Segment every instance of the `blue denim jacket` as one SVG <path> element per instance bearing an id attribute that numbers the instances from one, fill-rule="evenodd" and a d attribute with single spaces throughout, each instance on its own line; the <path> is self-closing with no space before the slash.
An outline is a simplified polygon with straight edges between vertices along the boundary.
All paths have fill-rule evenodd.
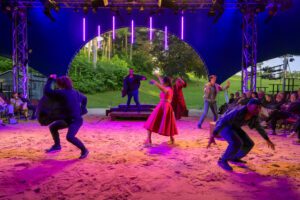
<path id="1" fill-rule="evenodd" d="M 258 116 L 254 116 L 249 120 L 245 121 L 245 117 L 247 113 L 247 106 L 242 106 L 231 110 L 227 112 L 216 122 L 216 126 L 214 130 L 214 135 L 218 134 L 223 128 L 227 126 L 231 126 L 234 129 L 240 129 L 243 125 L 247 125 L 251 129 L 256 129 L 261 136 L 266 140 L 270 140 L 267 134 L 263 128 L 261 126 L 259 122 L 259 118 Z"/>

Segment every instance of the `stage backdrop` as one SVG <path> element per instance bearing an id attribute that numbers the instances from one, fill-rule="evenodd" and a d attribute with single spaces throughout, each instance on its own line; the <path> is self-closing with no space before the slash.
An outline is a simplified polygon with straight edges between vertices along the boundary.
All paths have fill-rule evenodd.
<path id="1" fill-rule="evenodd" d="M 43 74 L 48 75 L 52 73 L 56 73 L 60 75 L 66 74 L 72 60 L 78 51 L 91 39 L 97 36 L 97 28 L 100 24 L 102 33 L 112 30 L 112 19 L 113 13 L 108 9 L 102 9 L 95 13 L 90 12 L 85 16 L 82 11 L 76 12 L 72 9 L 62 9 L 57 13 L 53 14 L 57 21 L 53 22 L 43 14 L 43 9 L 29 9 L 28 20 L 28 34 L 29 48 L 33 50 L 29 57 L 29 65 Z M 184 41 L 194 48 L 195 50 L 203 60 L 208 70 L 209 74 L 216 74 L 221 82 L 233 75 L 237 72 L 241 70 L 241 42 L 242 38 L 241 25 L 241 13 L 237 10 L 226 10 L 218 22 L 214 24 L 212 19 L 207 16 L 207 10 L 200 10 L 193 13 L 187 11 L 184 15 Z M 263 23 L 268 13 L 260 13 L 258 19 L 258 61 L 266 60 L 286 54 L 300 54 L 300 1 L 294 1 L 294 7 L 288 11 L 280 12 L 268 23 Z M 174 34 L 180 38 L 181 30 L 181 15 L 176 15 L 172 10 L 164 10 L 164 13 L 153 15 L 153 28 L 163 30 L 167 25 L 169 34 Z M 146 11 L 140 12 L 134 10 L 130 16 L 126 11 L 121 11 L 119 15 L 116 15 L 115 22 L 116 29 L 124 27 L 129 27 L 133 19 L 136 27 L 149 27 L 149 19 L 150 13 Z M 11 23 L 9 17 L 0 12 L 0 54 L 11 58 L 12 46 Z M 83 17 L 86 17 L 86 42 L 83 41 Z"/>

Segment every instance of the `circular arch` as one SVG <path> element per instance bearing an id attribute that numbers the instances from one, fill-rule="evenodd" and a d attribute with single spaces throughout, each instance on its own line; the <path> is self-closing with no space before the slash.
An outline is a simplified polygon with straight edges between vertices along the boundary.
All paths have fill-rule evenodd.
<path id="1" fill-rule="evenodd" d="M 203 62 L 203 66 L 205 70 L 207 76 L 208 78 L 209 72 L 207 65 L 205 61 L 201 55 L 197 50 L 197 49 L 192 46 L 192 45 L 185 41 L 180 39 L 176 34 L 172 33 L 173 32 L 168 31 L 168 36 L 172 36 L 177 38 L 178 39 L 179 39 L 185 44 L 189 46 L 198 56 L 201 61 Z M 67 74 L 68 74 L 71 67 L 71 65 L 73 61 L 82 48 L 83 48 L 89 43 L 93 40 L 99 36 L 97 35 L 93 35 L 95 36 L 90 37 L 90 39 L 86 42 L 82 44 L 81 45 L 76 51 L 73 55 L 69 62 L 67 70 Z M 116 29 L 115 30 L 116 32 L 121 29 L 128 28 L 128 29 L 131 27 L 123 26 Z M 157 28 L 153 28 L 153 31 L 159 31 L 164 32 L 164 30 Z M 135 29 L 146 28 L 148 27 L 141 26 L 137 26 L 133 28 Z M 112 32 L 112 30 L 108 30 L 110 31 L 106 31 L 100 34 L 100 36 L 106 34 L 110 32 Z"/>

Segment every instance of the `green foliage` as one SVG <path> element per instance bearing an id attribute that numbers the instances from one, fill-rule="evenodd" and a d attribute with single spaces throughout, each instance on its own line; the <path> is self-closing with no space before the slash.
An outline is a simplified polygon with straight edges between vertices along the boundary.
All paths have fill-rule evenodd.
<path id="1" fill-rule="evenodd" d="M 198 78 L 206 74 L 206 70 L 202 61 L 199 57 L 197 53 L 187 44 L 183 42 L 175 36 L 169 36 L 169 46 L 168 50 L 164 50 L 161 45 L 155 45 L 151 53 L 155 58 L 155 65 L 161 69 L 165 75 L 172 76 L 180 76 L 188 79 L 188 73 L 193 72 Z M 159 38 L 155 40 L 161 40 Z"/>
<path id="2" fill-rule="evenodd" d="M 98 92 L 113 90 L 119 90 L 122 86 L 123 81 L 123 77 L 128 73 L 128 68 L 127 63 L 120 59 L 116 56 L 111 60 L 102 60 L 97 62 L 95 70 L 93 67 L 93 64 L 87 60 L 87 58 L 80 53 L 73 61 L 70 68 L 69 75 L 73 81 L 74 87 L 84 93 L 88 94 L 92 94 Z"/>
<path id="3" fill-rule="evenodd" d="M 148 74 L 152 73 L 154 65 L 154 64 L 155 63 L 151 62 L 151 56 L 150 54 L 143 51 L 138 51 L 134 53 L 132 57 L 132 64 L 135 71 L 144 72 Z"/>
<path id="4" fill-rule="evenodd" d="M 0 56 L 0 73 L 2 73 L 8 70 L 12 70 L 12 59 Z"/>

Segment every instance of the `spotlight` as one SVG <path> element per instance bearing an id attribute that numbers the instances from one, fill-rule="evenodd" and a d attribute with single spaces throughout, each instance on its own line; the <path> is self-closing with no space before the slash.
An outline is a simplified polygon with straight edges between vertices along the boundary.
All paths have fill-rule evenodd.
<path id="1" fill-rule="evenodd" d="M 51 12 L 51 8 L 49 6 L 45 6 L 44 10 L 44 14 L 52 21 L 53 21 L 54 23 L 55 19 L 52 15 Z"/>
<path id="2" fill-rule="evenodd" d="M 91 6 L 94 8 L 104 7 L 108 5 L 108 0 L 91 0 Z"/>
<path id="3" fill-rule="evenodd" d="M 212 0 L 212 5 L 209 10 L 208 14 L 208 16 L 213 17 L 214 17 L 214 23 L 216 23 L 222 15 L 224 11 L 224 0 Z"/>
<path id="4" fill-rule="evenodd" d="M 130 15 L 132 11 L 132 6 L 131 8 L 130 6 L 126 8 L 127 14 Z"/>
<path id="5" fill-rule="evenodd" d="M 83 9 L 83 13 L 86 15 L 88 13 L 89 9 L 87 4 L 84 4 Z"/>
<path id="6" fill-rule="evenodd" d="M 51 21 L 55 21 L 55 19 L 52 15 L 51 10 L 53 9 L 57 12 L 58 12 L 60 8 L 59 7 L 57 3 L 55 2 L 57 1 L 51 0 L 40 0 L 40 1 L 44 6 L 44 13 Z"/>
<path id="7" fill-rule="evenodd" d="M 208 16 L 212 17 L 216 15 L 215 11 L 212 7 L 209 9 Z"/>

